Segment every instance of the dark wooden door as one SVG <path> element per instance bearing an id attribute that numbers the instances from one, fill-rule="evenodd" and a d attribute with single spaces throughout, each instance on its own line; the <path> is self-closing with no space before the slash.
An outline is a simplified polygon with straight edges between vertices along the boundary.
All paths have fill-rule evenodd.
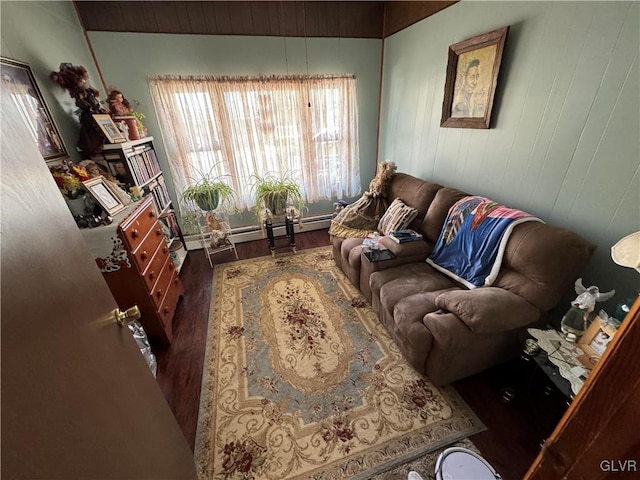
<path id="1" fill-rule="evenodd" d="M 3 479 L 196 479 L 192 454 L 155 380 L 127 328 L 121 328 L 114 322 L 113 311 L 117 306 L 44 162 L 17 111 L 4 93 L 2 97 L 1 162 L 1 367 L 1 446 L 2 456 L 1 475 Z"/>
<path id="2" fill-rule="evenodd" d="M 539 454 L 524 480 L 584 479 L 597 480 L 608 478 L 625 479 L 640 479 L 640 375 L 639 371 L 640 333 L 640 297 L 636 302 L 600 360 Z"/>

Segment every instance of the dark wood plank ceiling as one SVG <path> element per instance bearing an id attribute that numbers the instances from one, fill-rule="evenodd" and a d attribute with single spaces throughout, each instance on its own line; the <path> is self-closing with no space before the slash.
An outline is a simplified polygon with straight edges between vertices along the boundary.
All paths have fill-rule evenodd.
<path id="1" fill-rule="evenodd" d="M 235 35 L 289 36 L 301 37 L 383 38 L 456 2 L 452 1 L 428 1 L 416 2 L 394 1 L 389 2 L 377 1 L 74 1 L 75 6 L 86 31 L 106 31 L 185 34 Z"/>
<path id="2" fill-rule="evenodd" d="M 430 16 L 447 7 L 457 3 L 457 1 L 385 1 L 385 16 L 383 37 L 386 37 L 403 29 L 410 25 Z"/>

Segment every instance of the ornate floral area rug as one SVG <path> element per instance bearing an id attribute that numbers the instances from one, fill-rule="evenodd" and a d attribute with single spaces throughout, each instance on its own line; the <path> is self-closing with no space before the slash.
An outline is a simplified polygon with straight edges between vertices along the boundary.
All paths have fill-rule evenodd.
<path id="1" fill-rule="evenodd" d="M 406 362 L 384 328 L 358 291 L 335 265 L 329 246 L 276 257 L 265 257 L 219 265 L 214 268 L 214 280 L 195 454 L 200 479 L 368 479 L 391 471 L 484 429 L 481 423 L 452 387 L 435 387 Z"/>

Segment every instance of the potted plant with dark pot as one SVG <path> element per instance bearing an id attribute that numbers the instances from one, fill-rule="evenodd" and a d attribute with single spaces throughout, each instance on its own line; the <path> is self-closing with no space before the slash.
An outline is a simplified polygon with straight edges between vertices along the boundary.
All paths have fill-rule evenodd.
<path id="1" fill-rule="evenodd" d="M 203 211 L 208 211 L 215 210 L 223 203 L 231 203 L 235 197 L 235 193 L 232 188 L 219 177 L 210 173 L 201 175 L 200 179 L 185 189 L 182 194 L 182 199 L 185 201 L 195 205 Z"/>
<path id="2" fill-rule="evenodd" d="M 256 174 L 251 175 L 252 191 L 255 197 L 256 205 L 256 214 L 259 218 L 262 210 L 266 208 L 270 211 L 272 215 L 283 215 L 286 211 L 287 206 L 294 206 L 300 211 L 304 208 L 304 204 L 300 187 L 290 172 L 285 172 L 281 174 L 277 174 L 268 172 L 263 176 Z"/>

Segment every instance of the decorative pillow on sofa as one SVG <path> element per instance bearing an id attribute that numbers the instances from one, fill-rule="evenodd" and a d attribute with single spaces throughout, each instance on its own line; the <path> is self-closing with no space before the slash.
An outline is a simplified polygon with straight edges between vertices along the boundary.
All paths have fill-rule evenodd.
<path id="1" fill-rule="evenodd" d="M 415 219 L 418 213 L 418 210 L 405 204 L 401 199 L 396 198 L 388 208 L 379 221 L 377 229 L 385 235 L 387 235 L 396 230 L 407 228 L 411 222 Z"/>

